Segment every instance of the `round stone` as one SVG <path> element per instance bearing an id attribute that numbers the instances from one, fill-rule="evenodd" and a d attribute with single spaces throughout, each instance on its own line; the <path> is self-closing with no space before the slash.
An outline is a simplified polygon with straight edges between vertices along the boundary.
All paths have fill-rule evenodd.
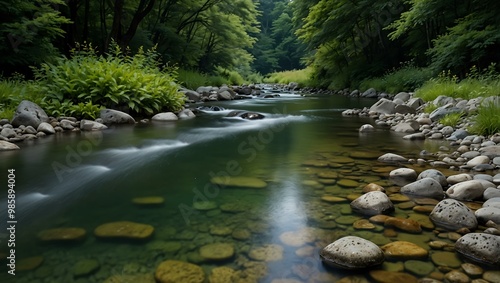
<path id="1" fill-rule="evenodd" d="M 38 238 L 42 241 L 76 241 L 84 239 L 86 235 L 86 230 L 82 228 L 56 228 L 44 230 L 38 233 Z"/>
<path id="2" fill-rule="evenodd" d="M 263 246 L 252 249 L 248 254 L 250 258 L 259 261 L 266 261 L 264 262 L 278 261 L 283 259 L 283 254 L 284 250 L 282 246 L 274 244 L 269 244 L 267 245 L 263 245 Z"/>
<path id="3" fill-rule="evenodd" d="M 374 243 L 356 236 L 348 236 L 341 238 L 322 249 L 320 256 L 323 262 L 329 265 L 345 269 L 360 269 L 374 266 L 382 264 L 385 258 L 381 249 Z"/>
<path id="4" fill-rule="evenodd" d="M 471 230 L 475 230 L 478 224 L 476 217 L 472 211 L 465 205 L 461 202 L 453 199 L 445 199 L 438 203 L 434 208 L 429 216 L 431 220 L 436 226 L 455 231 L 462 228 L 467 228 Z"/>
<path id="5" fill-rule="evenodd" d="M 462 263 L 455 253 L 451 252 L 442 251 L 438 251 L 431 254 L 431 259 L 434 264 L 438 266 L 443 266 L 453 268 L 459 268 Z"/>
<path id="6" fill-rule="evenodd" d="M 461 266 L 465 273 L 473 277 L 477 277 L 481 276 L 484 272 L 483 268 L 480 267 L 480 266 L 470 263 L 465 263 L 461 265 Z"/>
<path id="7" fill-rule="evenodd" d="M 470 281 L 470 280 L 466 274 L 460 271 L 456 270 L 453 270 L 445 274 L 445 282 L 462 283 L 469 283 Z"/>
<path id="8" fill-rule="evenodd" d="M 393 217 L 389 217 L 384 223 L 385 226 L 394 227 L 395 227 L 406 232 L 413 233 L 421 233 L 422 231 L 420 224 L 416 221 L 411 219 L 405 219 Z"/>
<path id="9" fill-rule="evenodd" d="M 487 280 L 489 282 L 495 283 L 499 283 L 500 281 L 500 271 L 493 271 L 489 270 L 491 271 L 486 271 L 483 275 L 483 279 Z"/>
<path id="10" fill-rule="evenodd" d="M 154 231 L 154 227 L 150 225 L 132 222 L 126 221 L 117 221 L 119 222 L 114 222 L 103 224 L 97 227 L 94 231 L 95 236 L 101 238 L 117 238 L 140 239 L 144 239 L 148 238 L 152 235 Z"/>
<path id="11" fill-rule="evenodd" d="M 44 259 L 42 256 L 34 256 L 36 257 L 31 257 L 22 259 L 17 262 L 16 265 L 16 271 L 24 271 L 33 270 L 40 266 L 42 263 Z"/>
<path id="12" fill-rule="evenodd" d="M 151 206 L 160 205 L 164 203 L 165 201 L 163 197 L 157 196 L 151 196 L 147 197 L 140 197 L 134 198 L 132 199 L 132 203 L 142 206 Z"/>
<path id="13" fill-rule="evenodd" d="M 87 276 L 93 273 L 99 269 L 100 265 L 99 261 L 98 261 L 94 259 L 85 259 L 77 262 L 73 267 L 73 275 L 76 277 Z"/>
<path id="14" fill-rule="evenodd" d="M 361 230 L 371 230 L 376 228 L 376 226 L 368 221 L 369 220 L 364 219 L 360 219 L 353 223 L 353 227 L 356 229 Z"/>
<path id="15" fill-rule="evenodd" d="M 370 276 L 377 282 L 382 283 L 390 283 L 399 282 L 412 283 L 416 283 L 418 282 L 417 278 L 409 274 L 401 272 L 393 272 L 382 270 L 373 270 L 369 272 Z"/>
<path id="16" fill-rule="evenodd" d="M 417 178 L 417 174 L 415 170 L 408 168 L 401 168 L 390 171 L 389 178 L 392 182 L 394 184 L 398 186 L 403 186 L 410 183 L 414 182 Z"/>
<path id="17" fill-rule="evenodd" d="M 396 241 L 385 245 L 381 247 L 385 254 L 388 258 L 399 259 L 413 259 L 426 258 L 428 255 L 428 251 L 417 245 L 411 242 L 403 241 Z"/>
<path id="18" fill-rule="evenodd" d="M 222 243 L 216 243 L 212 244 L 209 244 L 201 247 L 199 251 L 201 256 L 205 259 L 211 261 L 222 261 L 227 260 L 233 257 L 234 255 L 234 247 L 232 244 Z"/>
<path id="19" fill-rule="evenodd" d="M 254 188 L 259 189 L 267 187 L 267 183 L 264 181 L 260 179 L 253 177 L 237 176 L 235 177 L 215 177 L 211 179 L 211 182 L 216 185 L 224 187 L 233 187 L 250 188 Z"/>
<path id="20" fill-rule="evenodd" d="M 222 267 L 217 267 L 213 269 L 212 270 L 209 277 L 209 282 L 212 283 L 230 283 L 234 282 L 234 278 L 237 273 L 234 269 L 224 266 L 220 266 Z"/>
<path id="21" fill-rule="evenodd" d="M 370 192 L 363 195 L 352 201 L 350 205 L 353 211 L 366 215 L 372 215 L 383 214 L 388 213 L 394 211 L 394 206 L 387 195 L 385 193 L 377 191 L 373 191 L 375 192 Z"/>
<path id="22" fill-rule="evenodd" d="M 317 172 L 317 176 L 320 178 L 327 179 L 337 179 L 338 177 L 338 173 L 334 171 L 322 171 L 318 173 Z"/>
<path id="23" fill-rule="evenodd" d="M 193 208 L 197 210 L 204 211 L 212 210 L 218 208 L 218 205 L 213 201 L 199 201 L 193 203 Z"/>
<path id="24" fill-rule="evenodd" d="M 234 229 L 231 235 L 234 239 L 241 240 L 246 240 L 250 238 L 251 237 L 251 233 L 249 230 L 245 229 Z"/>
<path id="25" fill-rule="evenodd" d="M 307 243 L 310 243 L 314 241 L 316 237 L 308 230 L 310 229 L 302 229 L 298 231 L 288 231 L 281 234 L 279 238 L 286 245 L 294 247 L 299 247 L 303 246 Z"/>
<path id="26" fill-rule="evenodd" d="M 349 188 L 355 188 L 359 186 L 359 183 L 357 181 L 349 179 L 342 179 L 337 182 L 337 183 L 339 186 Z"/>
<path id="27" fill-rule="evenodd" d="M 500 259 L 498 255 L 500 255 L 500 238 L 499 236 L 483 233 L 469 233 L 460 238 L 456 243 L 455 246 L 456 251 L 465 257 L 480 263 L 485 263 L 490 265 L 499 266 L 500 264 Z"/>
<path id="28" fill-rule="evenodd" d="M 428 262 L 421 261 L 415 260 L 407 260 L 409 261 L 405 261 L 404 266 L 406 270 L 415 275 L 420 277 L 424 277 L 433 272 L 435 268 L 433 264 Z"/>
<path id="29" fill-rule="evenodd" d="M 348 200 L 346 198 L 333 196 L 327 195 L 321 197 L 321 200 L 330 203 L 338 203 L 347 202 Z"/>
<path id="30" fill-rule="evenodd" d="M 385 189 L 381 186 L 377 184 L 373 183 L 368 183 L 363 189 L 363 193 L 367 193 L 369 192 L 376 191 L 385 192 Z"/>
<path id="31" fill-rule="evenodd" d="M 220 236 L 224 236 L 231 235 L 233 231 L 230 227 L 226 226 L 211 226 L 209 232 L 211 235 Z"/>
<path id="32" fill-rule="evenodd" d="M 174 260 L 168 260 L 162 262 L 156 269 L 155 274 L 155 278 L 158 283 L 173 283 L 180 282 L 199 283 L 203 283 L 205 280 L 205 273 L 201 267 L 190 263 Z"/>

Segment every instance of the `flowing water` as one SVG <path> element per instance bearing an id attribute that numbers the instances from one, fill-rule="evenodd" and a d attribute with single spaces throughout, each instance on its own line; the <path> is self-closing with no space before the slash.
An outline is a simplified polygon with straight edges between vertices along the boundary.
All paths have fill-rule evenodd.
<path id="1" fill-rule="evenodd" d="M 333 282 L 349 273 L 322 266 L 318 255 L 321 248 L 344 235 L 359 235 L 380 245 L 397 240 L 411 241 L 429 250 L 428 242 L 437 238 L 430 228 L 419 234 L 409 234 L 399 231 L 387 235 L 383 226 L 377 225 L 372 230 L 354 229 L 352 223 L 365 217 L 351 213 L 348 201 L 359 195 L 366 184 L 374 182 L 396 192 L 387 181 L 388 173 L 395 168 L 377 162 L 376 157 L 384 153 L 391 152 L 413 157 L 422 149 L 439 145 L 401 140 L 401 136 L 384 129 L 368 134 L 358 135 L 360 125 L 370 122 L 368 118 L 342 117 L 341 112 L 348 108 L 358 108 L 371 105 L 374 101 L 336 96 L 318 96 L 304 97 L 294 94 L 282 94 L 280 98 L 244 100 L 214 103 L 227 109 L 223 111 L 207 111 L 194 119 L 168 123 L 113 127 L 102 132 L 59 134 L 21 145 L 21 151 L 0 152 L 2 180 L 7 177 L 7 169 L 15 169 L 16 191 L 16 276 L 7 275 L 6 264 L 2 264 L 0 282 L 155 282 L 152 276 L 162 260 L 173 259 L 194 263 L 202 267 L 208 276 L 214 267 L 226 266 L 234 269 L 233 280 L 213 282 L 270 282 L 276 279 L 296 279 L 288 282 Z M 152 225 L 155 230 L 153 236 L 145 240 L 102 239 L 94 236 L 94 229 L 102 224 L 116 221 L 130 221 Z M 42 241 L 36 236 L 42 230 L 60 227 L 80 227 L 87 231 L 86 239 L 72 243 Z M 234 256 L 222 261 L 207 260 L 199 255 L 199 248 L 211 243 L 228 243 L 234 246 Z M 252 121 L 225 117 L 234 109 L 255 111 L 266 115 L 265 119 Z M 405 217 L 413 215 L 411 202 L 393 197 L 397 207 L 395 215 Z M 1 240 L 0 252 L 7 254 L 6 205 L 2 205 Z M 210 181 L 215 178 L 228 181 L 228 176 L 251 183 L 245 186 L 217 186 Z M 164 203 L 157 205 L 139 205 L 132 202 L 135 197 L 163 197 Z M 403 262 L 387 262 L 382 269 L 404 271 Z M 44 259 L 39 266 L 30 271 L 23 259 Z M 87 271 L 75 271 L 89 259 L 93 266 Z M 322 200 L 324 196 L 340 196 L 334 203 Z M 265 188 L 251 187 L 265 181 Z M 424 258 L 423 265 L 433 264 Z M 4 195 L 0 202 L 7 204 Z"/>

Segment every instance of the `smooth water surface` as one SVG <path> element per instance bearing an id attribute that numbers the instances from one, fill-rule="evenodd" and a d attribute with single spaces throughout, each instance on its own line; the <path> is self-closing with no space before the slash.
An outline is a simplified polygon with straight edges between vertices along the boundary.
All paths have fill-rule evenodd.
<path id="1" fill-rule="evenodd" d="M 15 277 L 6 274 L 5 263 L 2 268 L 1 282 L 154 282 L 153 275 L 161 261 L 175 259 L 194 263 L 202 267 L 208 277 L 213 267 L 226 266 L 234 270 L 233 282 L 270 282 L 275 279 L 294 279 L 300 282 L 332 282 L 350 273 L 324 267 L 319 260 L 319 249 L 344 235 L 359 235 L 380 245 L 399 239 L 411 240 L 428 249 L 427 243 L 436 237 L 430 229 L 417 236 L 400 232 L 391 238 L 384 235 L 384 227 L 377 224 L 375 230 L 356 230 L 351 223 L 365 217 L 351 213 L 348 201 L 361 193 L 366 184 L 374 182 L 390 188 L 387 178 L 392 167 L 376 162 L 376 156 L 391 152 L 413 157 L 424 147 L 423 142 L 402 141 L 401 136 L 382 128 L 372 133 L 360 135 L 357 128 L 371 121 L 367 118 L 342 117 L 341 112 L 348 108 L 359 108 L 370 105 L 375 101 L 341 97 L 303 97 L 293 94 L 282 94 L 280 98 L 244 100 L 214 103 L 227 109 L 223 111 L 208 111 L 193 119 L 169 123 L 113 127 L 102 132 L 57 134 L 31 143 L 22 143 L 20 151 L 0 153 L 2 180 L 7 176 L 7 169 L 16 169 L 16 258 L 18 266 L 23 258 L 43 256 L 43 263 L 34 270 L 17 271 Z M 153 236 L 146 240 L 136 241 L 99 239 L 92 233 L 98 225 L 115 221 L 130 221 L 152 225 L 155 229 Z M 58 227 L 80 227 L 87 231 L 86 239 L 75 243 L 43 242 L 36 237 L 39 231 Z M 202 258 L 198 249 L 208 243 L 232 243 L 236 252 L 232 258 L 219 262 Z M 239 187 L 235 186 L 219 187 L 210 182 L 214 176 L 224 180 L 229 176 L 256 179 L 268 183 L 265 188 Z M 229 112 L 236 109 L 262 112 L 267 118 L 253 121 L 225 117 Z M 97 260 L 99 266 L 88 274 L 75 276 L 75 265 L 85 259 Z M 165 201 L 162 205 L 143 206 L 132 203 L 133 198 L 151 196 L 163 197 Z M 396 211 L 396 215 L 406 217 L 413 213 L 410 205 Z M 336 196 L 346 199 L 337 203 L 322 201 L 322 196 Z M 1 230 L 5 238 L 5 205 L 2 205 Z M 212 207 L 200 211 L 192 206 L 201 203 Z M 0 252 L 7 253 L 7 245 L 3 237 Z M 403 264 L 395 262 L 382 268 L 386 269 Z M 2 195 L 1 203 L 6 204 L 8 200 Z"/>

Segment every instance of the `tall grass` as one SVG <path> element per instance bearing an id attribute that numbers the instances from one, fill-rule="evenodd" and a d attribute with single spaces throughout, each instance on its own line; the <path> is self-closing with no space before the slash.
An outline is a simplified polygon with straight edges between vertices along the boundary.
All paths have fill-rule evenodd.
<path id="1" fill-rule="evenodd" d="M 42 101 L 43 95 L 36 87 L 33 81 L 24 81 L 23 78 L 15 78 L 9 79 L 0 80 L 0 119 L 6 118 L 7 119 L 12 119 L 16 108 L 19 103 L 23 100 L 29 100 L 38 104 Z"/>
<path id="2" fill-rule="evenodd" d="M 439 124 L 440 123 L 445 126 L 449 126 L 456 127 L 462 119 L 463 113 L 451 113 L 446 115 L 439 120 Z"/>
<path id="3" fill-rule="evenodd" d="M 500 132 L 500 121 L 499 117 L 500 109 L 500 103 L 490 103 L 486 105 L 481 106 L 478 110 L 478 114 L 472 118 L 474 125 L 468 130 L 472 133 L 482 135 L 491 135 Z"/>
<path id="4" fill-rule="evenodd" d="M 482 76 L 477 74 L 469 75 L 466 79 L 460 80 L 455 76 L 451 76 L 443 72 L 438 78 L 431 79 L 424 84 L 416 91 L 416 95 L 426 101 L 432 101 L 441 95 L 456 98 L 470 99 L 480 97 L 496 96 L 500 95 L 500 75 L 486 75 Z"/>
<path id="5" fill-rule="evenodd" d="M 374 88 L 378 91 L 382 91 L 394 94 L 403 91 L 411 92 L 420 87 L 427 81 L 432 78 L 433 74 L 432 70 L 428 68 L 419 68 L 411 65 L 408 65 L 388 73 L 382 77 L 366 79 L 360 82 L 359 88 L 363 91 L 370 88 Z"/>
<path id="6" fill-rule="evenodd" d="M 312 68 L 305 68 L 307 69 L 297 70 L 285 71 L 272 73 L 268 75 L 264 78 L 264 82 L 268 83 L 272 83 L 287 84 L 291 82 L 297 82 L 300 87 L 304 87 L 311 86 L 312 83 L 311 78 L 312 72 Z"/>

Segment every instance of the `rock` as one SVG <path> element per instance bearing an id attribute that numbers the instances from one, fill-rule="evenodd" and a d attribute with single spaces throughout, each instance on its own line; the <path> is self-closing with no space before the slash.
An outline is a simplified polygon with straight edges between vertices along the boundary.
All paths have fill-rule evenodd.
<path id="1" fill-rule="evenodd" d="M 471 180 L 456 184 L 452 186 L 446 191 L 446 195 L 451 198 L 459 200 L 474 200 L 482 197 L 485 190 L 480 180 Z"/>
<path id="2" fill-rule="evenodd" d="M 399 99 L 403 101 L 404 102 L 408 102 L 411 97 L 411 95 L 409 93 L 405 92 L 399 92 L 399 93 L 395 95 L 394 99 Z"/>
<path id="3" fill-rule="evenodd" d="M 23 100 L 17 107 L 13 118 L 11 123 L 13 127 L 18 127 L 22 125 L 27 126 L 31 126 L 36 129 L 42 122 L 48 122 L 49 120 L 47 115 L 43 109 L 35 103 L 25 100 Z"/>
<path id="4" fill-rule="evenodd" d="M 445 282 L 456 283 L 469 283 L 470 281 L 469 277 L 464 273 L 460 271 L 456 270 L 453 270 L 445 274 L 444 278 L 445 280 Z"/>
<path id="5" fill-rule="evenodd" d="M 100 268 L 100 262 L 94 259 L 85 259 L 77 262 L 73 267 L 73 275 L 74 277 L 78 277 L 87 276 L 95 272 Z"/>
<path id="6" fill-rule="evenodd" d="M 282 246 L 274 244 L 267 244 L 269 245 L 264 245 L 260 247 L 251 249 L 248 255 L 250 258 L 259 261 L 271 262 L 272 261 L 278 261 L 283 259 L 283 254 L 284 250 Z"/>
<path id="7" fill-rule="evenodd" d="M 179 119 L 187 119 L 194 118 L 197 116 L 192 112 L 193 111 L 189 109 L 185 109 L 183 110 L 177 115 Z"/>
<path id="8" fill-rule="evenodd" d="M 463 139 L 469 135 L 469 134 L 466 130 L 460 129 L 456 129 L 454 133 L 452 133 L 450 137 L 446 139 L 449 140 L 454 141 Z"/>
<path id="9" fill-rule="evenodd" d="M 382 264 L 385 259 L 383 251 L 375 244 L 362 238 L 355 236 L 347 236 L 337 240 L 323 248 L 320 253 L 320 258 L 325 264 L 344 269 L 361 269 L 376 266 Z"/>
<path id="10" fill-rule="evenodd" d="M 268 185 L 267 184 L 266 182 L 260 179 L 252 177 L 237 176 L 235 177 L 215 177 L 211 179 L 211 182 L 216 185 L 224 187 L 232 187 L 253 188 L 264 188 Z"/>
<path id="11" fill-rule="evenodd" d="M 168 241 L 156 240 L 151 242 L 146 245 L 146 250 L 149 251 L 158 251 L 162 253 L 175 253 L 179 251 L 182 247 L 182 243 L 177 241 Z"/>
<path id="12" fill-rule="evenodd" d="M 236 110 L 238 111 L 233 111 L 228 114 L 227 117 L 239 117 L 243 119 L 249 120 L 253 120 L 264 119 L 265 117 L 265 116 L 259 113 L 254 112 L 242 111 Z"/>
<path id="13" fill-rule="evenodd" d="M 433 264 L 429 262 L 427 262 L 416 260 L 409 260 L 404 262 L 405 271 L 406 270 L 415 275 L 420 277 L 424 277 L 431 273 L 435 268 Z"/>
<path id="14" fill-rule="evenodd" d="M 372 191 L 374 192 L 369 192 L 359 197 L 350 203 L 351 208 L 356 212 L 366 215 L 372 215 L 383 214 L 388 213 L 394 211 L 394 205 L 386 194 L 382 192 L 378 191 Z"/>
<path id="15" fill-rule="evenodd" d="M 404 260 L 408 259 L 412 259 L 427 258 L 428 254 L 428 251 L 417 245 L 413 243 L 405 241 L 396 241 L 385 245 L 380 248 L 384 251 L 386 257 L 388 258 Z"/>
<path id="16" fill-rule="evenodd" d="M 231 235 L 234 239 L 239 240 L 246 240 L 250 238 L 251 237 L 251 233 L 249 230 L 245 229 L 234 229 Z"/>
<path id="17" fill-rule="evenodd" d="M 176 121 L 179 119 L 177 115 L 171 112 L 166 112 L 162 113 L 159 113 L 155 115 L 151 118 L 152 121 L 163 122 Z"/>
<path id="18" fill-rule="evenodd" d="M 497 146 L 491 146 L 480 148 L 479 151 L 482 155 L 489 157 L 491 159 L 493 159 L 497 157 L 500 157 L 500 145 L 495 145 Z"/>
<path id="19" fill-rule="evenodd" d="M 406 105 L 416 110 L 421 106 L 425 104 L 425 102 L 420 98 L 412 98 L 406 102 Z"/>
<path id="20" fill-rule="evenodd" d="M 483 275 L 483 279 L 489 282 L 496 283 L 500 283 L 500 271 L 485 271 Z M 473 283 L 475 283 L 474 281 Z"/>
<path id="21" fill-rule="evenodd" d="M 443 173 L 435 169 L 428 169 L 426 170 L 425 170 L 419 174 L 417 180 L 420 180 L 426 178 L 431 178 L 437 181 L 442 187 L 446 187 L 448 184 L 448 183 L 447 179 Z"/>
<path id="22" fill-rule="evenodd" d="M 405 163 L 409 160 L 408 159 L 402 156 L 395 154 L 390 153 L 386 153 L 378 158 L 378 161 L 386 163 Z"/>
<path id="23" fill-rule="evenodd" d="M 315 237 L 311 232 L 309 229 L 300 229 L 302 230 L 294 231 L 288 231 L 281 234 L 279 238 L 286 245 L 294 247 L 299 247 L 303 246 L 308 243 L 314 242 L 315 238 Z"/>
<path id="24" fill-rule="evenodd" d="M 49 123 L 43 122 L 38 125 L 37 130 L 38 132 L 42 132 L 46 134 L 55 134 L 56 132 L 54 128 Z"/>
<path id="25" fill-rule="evenodd" d="M 447 180 L 448 184 L 452 185 L 467 181 L 471 180 L 473 179 L 472 175 L 466 173 L 462 173 L 460 174 L 452 175 L 447 178 Z"/>
<path id="26" fill-rule="evenodd" d="M 186 90 L 181 90 L 182 94 L 183 92 L 185 96 L 186 96 L 188 100 L 192 101 L 197 102 L 200 100 L 201 96 L 201 94 L 193 90 L 189 90 L 185 89 Z"/>
<path id="27" fill-rule="evenodd" d="M 13 138 L 17 136 L 16 132 L 13 129 L 9 128 L 3 128 L 0 133 L 0 135 L 6 138 Z"/>
<path id="28" fill-rule="evenodd" d="M 484 191 L 483 196 L 483 198 L 486 200 L 492 199 L 493 198 L 500 197 L 500 189 L 494 188 L 488 188 Z"/>
<path id="29" fill-rule="evenodd" d="M 31 126 L 27 126 L 23 131 L 23 134 L 31 134 L 36 135 L 37 133 L 37 132 L 35 128 Z"/>
<path id="30" fill-rule="evenodd" d="M 437 121 L 449 114 L 456 113 L 460 113 L 464 110 L 453 106 L 449 104 L 446 105 L 438 108 L 432 112 L 431 112 L 430 116 L 429 116 L 432 121 Z"/>
<path id="31" fill-rule="evenodd" d="M 55 228 L 53 229 L 49 229 L 41 231 L 37 234 L 38 238 L 42 241 L 78 241 L 84 239 L 86 235 L 86 230 L 82 228 Z"/>
<path id="32" fill-rule="evenodd" d="M 211 235 L 220 236 L 224 236 L 231 235 L 233 231 L 231 227 L 220 225 L 211 225 L 210 228 L 209 232 Z"/>
<path id="33" fill-rule="evenodd" d="M 448 267 L 453 268 L 459 268 L 462 263 L 458 257 L 454 252 L 440 251 L 436 251 L 438 252 L 433 252 L 431 255 L 431 259 L 434 264 L 438 266 Z"/>
<path id="34" fill-rule="evenodd" d="M 408 140 L 425 140 L 425 134 L 421 133 L 414 133 L 416 134 L 412 134 L 403 136 L 403 139 Z"/>
<path id="35" fill-rule="evenodd" d="M 496 266 L 500 266 L 500 257 L 498 256 L 500 253 L 500 236 L 493 235 L 482 233 L 469 233 L 460 238 L 456 243 L 455 246 L 456 251 L 465 257 L 476 262 Z"/>
<path id="36" fill-rule="evenodd" d="M 463 263 L 461 266 L 465 273 L 472 277 L 480 277 L 484 272 L 483 268 L 480 267 L 480 266 L 470 263 Z"/>
<path id="37" fill-rule="evenodd" d="M 483 207 L 491 207 L 500 208 L 500 197 L 496 198 L 494 198 L 490 199 L 483 203 Z"/>
<path id="38" fill-rule="evenodd" d="M 480 155 L 482 156 L 478 156 L 468 161 L 467 164 L 469 166 L 476 166 L 482 164 L 489 164 L 490 160 L 487 156 Z"/>
<path id="39" fill-rule="evenodd" d="M 377 93 L 375 89 L 374 88 L 370 88 L 368 89 L 360 95 L 362 96 L 360 97 L 371 98 L 375 98 L 377 97 Z"/>
<path id="40" fill-rule="evenodd" d="M 433 198 L 442 199 L 444 195 L 444 192 L 441 185 L 434 179 L 426 177 L 404 186 L 399 190 L 403 194 L 413 195 L 417 196 Z"/>
<path id="41" fill-rule="evenodd" d="M 35 256 L 27 258 L 23 258 L 17 261 L 16 259 L 16 271 L 24 271 L 33 270 L 37 268 L 41 265 L 44 260 L 45 259 L 41 256 Z"/>
<path id="42" fill-rule="evenodd" d="M 363 125 L 359 128 L 359 132 L 362 133 L 371 132 L 375 131 L 375 128 L 370 124 L 365 124 Z"/>
<path id="43" fill-rule="evenodd" d="M 390 172 L 389 177 L 389 178 L 395 185 L 400 186 L 404 186 L 417 180 L 417 174 L 415 170 L 408 168 L 400 168 L 394 170 Z"/>
<path id="44" fill-rule="evenodd" d="M 422 231 L 420 224 L 416 221 L 412 219 L 405 219 L 394 217 L 390 217 L 384 222 L 384 226 L 395 227 L 406 232 L 413 233 L 421 233 Z"/>
<path id="45" fill-rule="evenodd" d="M 74 129 L 73 122 L 69 120 L 65 119 L 64 119 L 59 122 L 60 123 L 60 127 L 65 130 L 72 130 Z"/>
<path id="46" fill-rule="evenodd" d="M 372 191 L 376 191 L 385 192 L 385 189 L 381 186 L 377 184 L 373 183 L 368 183 L 363 189 L 363 193 L 367 193 Z"/>
<path id="47" fill-rule="evenodd" d="M 150 225 L 132 222 L 126 221 L 117 221 L 119 222 L 114 222 L 103 224 L 97 227 L 94 231 L 95 236 L 101 238 L 116 238 L 139 239 L 144 239 L 148 238 L 152 235 L 154 231 L 154 227 Z"/>
<path id="48" fill-rule="evenodd" d="M 102 123 L 105 124 L 134 124 L 136 123 L 134 119 L 128 114 L 120 111 L 109 109 L 105 109 L 100 111 L 100 118 L 102 119 Z"/>
<path id="49" fill-rule="evenodd" d="M 0 140 L 0 151 L 18 150 L 20 149 L 18 145 L 9 142 Z"/>
<path id="50" fill-rule="evenodd" d="M 209 277 L 209 283 L 232 283 L 234 282 L 234 278 L 237 273 L 234 269 L 224 266 L 220 266 L 222 267 L 217 267 L 213 269 L 212 269 L 211 273 Z"/>
<path id="51" fill-rule="evenodd" d="M 432 222 L 437 226 L 454 231 L 462 228 L 466 228 L 471 230 L 475 230 L 478 224 L 476 218 L 474 214 L 469 208 L 459 201 L 452 199 L 445 199 L 438 203 L 434 208 L 429 216 Z"/>
<path id="52" fill-rule="evenodd" d="M 480 223 L 485 223 L 490 220 L 496 223 L 500 224 L 500 207 L 484 207 L 475 211 L 475 215 Z"/>
<path id="53" fill-rule="evenodd" d="M 211 261 L 222 261 L 227 260 L 233 257 L 234 255 L 234 247 L 232 244 L 224 243 L 212 243 L 214 244 L 210 244 L 202 246 L 199 251 L 200 255 L 206 260 Z"/>
<path id="54" fill-rule="evenodd" d="M 194 283 L 203 283 L 205 280 L 205 273 L 201 267 L 193 264 L 181 261 L 173 260 L 167 260 L 160 263 L 155 272 L 155 278 L 158 283 L 175 283 L 179 282 Z"/>
<path id="55" fill-rule="evenodd" d="M 218 207 L 217 203 L 213 201 L 198 201 L 193 203 L 193 208 L 197 210 L 206 211 L 211 210 L 219 208 Z"/>
<path id="56" fill-rule="evenodd" d="M 409 133 L 407 134 L 415 133 L 415 129 L 413 127 L 411 123 L 398 123 L 398 124 L 391 128 L 391 130 L 396 131 L 394 132 Z"/>
<path id="57" fill-rule="evenodd" d="M 233 98 L 230 92 L 226 90 L 222 90 L 224 91 L 219 91 L 217 94 L 218 101 L 219 100 L 232 100 Z"/>
<path id="58" fill-rule="evenodd" d="M 376 281 L 374 282 L 383 283 L 393 283 L 397 282 L 412 283 L 416 283 L 418 282 L 417 278 L 409 274 L 401 272 L 394 272 L 382 270 L 373 270 L 369 272 L 370 276 Z"/>
<path id="59" fill-rule="evenodd" d="M 397 104 L 387 99 L 383 98 L 382 98 L 370 107 L 369 111 L 374 112 L 386 114 L 392 114 L 396 113 L 395 110 Z"/>
<path id="60" fill-rule="evenodd" d="M 104 124 L 93 121 L 82 119 L 80 122 L 80 129 L 84 131 L 97 131 L 106 129 L 109 128 L 105 125 Z"/>

